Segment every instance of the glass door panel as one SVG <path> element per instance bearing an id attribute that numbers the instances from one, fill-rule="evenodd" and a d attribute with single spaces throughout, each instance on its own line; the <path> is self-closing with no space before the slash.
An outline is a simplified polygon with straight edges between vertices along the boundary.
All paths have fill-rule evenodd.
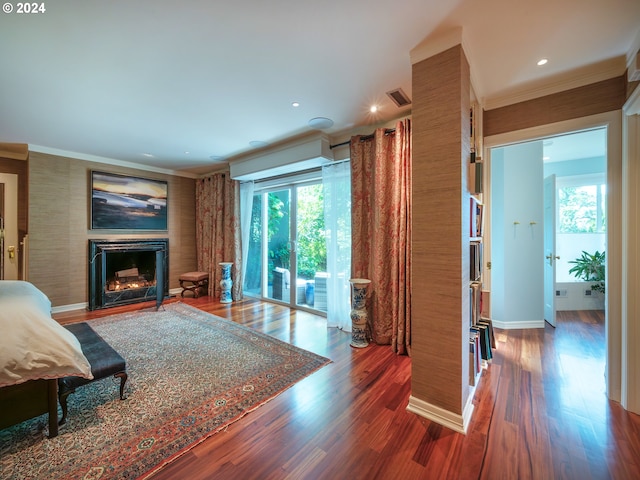
<path id="1" fill-rule="evenodd" d="M 324 217 L 323 187 L 321 181 L 315 179 L 313 182 L 282 186 L 272 189 L 266 189 L 255 193 L 253 200 L 246 271 L 243 286 L 247 295 L 270 299 L 303 308 L 327 311 L 326 277 L 327 262 Z"/>
<path id="2" fill-rule="evenodd" d="M 290 213 L 291 207 L 291 188 L 264 193 L 266 201 L 263 207 L 263 219 L 266 219 L 267 228 L 263 233 L 263 258 L 266 258 L 266 270 L 263 274 L 263 282 L 270 287 L 262 294 L 268 298 L 289 303 L 291 302 L 291 282 L 292 278 L 290 257 L 291 253 L 291 217 Z"/>
<path id="3" fill-rule="evenodd" d="M 262 296 L 263 274 L 262 275 L 263 249 L 263 241 L 262 237 L 263 227 L 263 199 L 264 195 L 261 192 L 253 196 L 252 210 L 250 227 L 248 251 L 246 262 L 246 269 L 244 278 L 243 291 L 248 294 L 256 296 Z"/>
<path id="4" fill-rule="evenodd" d="M 296 235 L 295 250 L 294 256 L 296 269 L 295 290 L 295 305 L 326 311 L 326 286 L 323 291 L 323 280 L 326 276 L 326 247 L 324 217 L 323 185 L 319 182 L 296 187 L 296 221 L 294 226 Z M 319 292 L 316 296 L 316 279 L 318 279 Z"/>

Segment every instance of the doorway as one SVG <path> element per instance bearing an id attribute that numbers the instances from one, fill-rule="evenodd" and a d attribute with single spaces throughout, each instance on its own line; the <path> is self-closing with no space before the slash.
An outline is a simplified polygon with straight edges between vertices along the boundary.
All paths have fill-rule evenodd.
<path id="1" fill-rule="evenodd" d="M 607 250 L 606 273 L 607 290 L 605 295 L 606 381 L 607 396 L 615 401 L 621 398 L 622 361 L 619 354 L 621 350 L 622 314 L 622 299 L 620 293 L 622 289 L 622 164 L 622 123 L 618 112 L 608 112 L 530 128 L 491 136 L 484 138 L 483 154 L 489 178 L 493 178 L 493 168 L 492 149 L 502 146 L 542 139 L 574 132 L 606 127 L 607 160 L 606 165 L 606 211 L 607 223 L 606 240 Z M 492 267 L 485 276 L 488 281 L 485 287 L 489 292 L 491 299 L 488 313 L 494 318 L 495 305 L 494 298 L 500 282 L 496 280 L 496 273 Z M 486 246 L 486 258 L 494 267 L 501 256 L 494 255 L 494 233 L 489 230 Z M 484 197 L 485 211 L 492 215 L 492 205 L 497 202 L 493 191 Z M 519 326 L 498 320 L 493 323 L 500 328 L 532 328 Z M 544 322 L 541 318 L 536 327 L 543 328 Z M 496 220 L 488 218 L 492 226 Z"/>
<path id="2" fill-rule="evenodd" d="M 19 280 L 19 248 L 18 217 L 18 174 L 0 173 L 0 280 Z"/>
<path id="3" fill-rule="evenodd" d="M 606 247 L 606 128 L 597 128 L 492 148 L 492 195 L 494 199 L 492 234 L 492 251 L 501 253 L 493 256 L 494 269 L 493 274 L 493 304 L 498 323 L 509 323 L 508 328 L 541 328 L 547 322 L 555 326 L 555 310 L 584 310 L 604 308 L 604 293 L 595 285 L 591 289 L 594 278 L 576 278 L 571 270 L 584 251 L 590 256 L 604 254 Z"/>
<path id="4" fill-rule="evenodd" d="M 315 313 L 327 311 L 326 285 L 327 260 L 324 221 L 323 186 L 319 171 L 317 177 L 312 179 L 306 177 L 297 184 L 293 178 L 290 183 L 271 186 L 267 183 L 261 187 L 256 186 L 254 190 L 246 272 L 243 288 L 245 294 L 285 304 L 297 308 L 311 310 Z"/>

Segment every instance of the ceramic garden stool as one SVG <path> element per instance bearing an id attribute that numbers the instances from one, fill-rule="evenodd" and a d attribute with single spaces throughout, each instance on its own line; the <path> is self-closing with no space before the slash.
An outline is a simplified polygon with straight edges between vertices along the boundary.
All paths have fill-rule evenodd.
<path id="1" fill-rule="evenodd" d="M 180 287 L 182 288 L 181 297 L 184 297 L 185 291 L 192 291 L 196 299 L 200 294 L 200 289 L 202 289 L 206 294 L 209 280 L 209 274 L 206 272 L 193 271 L 182 274 L 179 277 Z"/>
<path id="2" fill-rule="evenodd" d="M 350 315 L 352 322 L 352 339 L 350 345 L 357 348 L 363 348 L 369 346 L 368 335 L 368 315 L 366 302 L 371 280 L 367 279 L 356 278 L 349 280 L 351 287 L 351 310 Z"/>

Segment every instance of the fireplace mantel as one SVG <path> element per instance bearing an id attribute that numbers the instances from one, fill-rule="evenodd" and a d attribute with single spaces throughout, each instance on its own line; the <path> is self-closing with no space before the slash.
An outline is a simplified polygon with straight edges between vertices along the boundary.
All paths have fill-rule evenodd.
<path id="1" fill-rule="evenodd" d="M 90 311 L 120 305 L 141 302 L 155 299 L 158 308 L 161 304 L 164 298 L 168 296 L 169 262 L 168 238 L 163 238 L 146 239 L 89 240 L 89 300 L 88 304 Z M 118 273 L 129 277 L 118 277 Z"/>

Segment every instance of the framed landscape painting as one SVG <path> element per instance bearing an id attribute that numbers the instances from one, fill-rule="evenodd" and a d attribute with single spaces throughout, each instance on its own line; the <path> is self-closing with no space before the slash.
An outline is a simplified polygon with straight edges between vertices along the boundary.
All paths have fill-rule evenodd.
<path id="1" fill-rule="evenodd" d="M 167 230 L 167 202 L 168 186 L 166 181 L 148 179 L 96 171 L 91 171 L 91 229 Z"/>

